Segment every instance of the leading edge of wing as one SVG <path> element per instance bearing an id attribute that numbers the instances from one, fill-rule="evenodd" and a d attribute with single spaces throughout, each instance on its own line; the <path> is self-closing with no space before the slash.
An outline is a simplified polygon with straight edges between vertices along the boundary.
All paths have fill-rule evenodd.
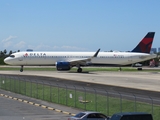
<path id="1" fill-rule="evenodd" d="M 75 65 L 79 64 L 82 65 L 80 64 L 84 65 L 88 62 L 90 62 L 92 58 L 97 57 L 98 54 L 100 50 L 99 48 L 94 55 L 92 57 L 80 59 L 79 60 L 75 59 L 77 60 L 73 60 L 69 61 L 71 65 Z"/>

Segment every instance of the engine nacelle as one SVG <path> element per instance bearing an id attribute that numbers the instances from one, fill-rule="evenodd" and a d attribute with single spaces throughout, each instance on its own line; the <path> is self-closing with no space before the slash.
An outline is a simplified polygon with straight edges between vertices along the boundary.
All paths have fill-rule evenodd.
<path id="1" fill-rule="evenodd" d="M 63 71 L 72 69 L 71 68 L 70 63 L 68 62 L 56 62 L 56 67 L 58 71 Z"/>

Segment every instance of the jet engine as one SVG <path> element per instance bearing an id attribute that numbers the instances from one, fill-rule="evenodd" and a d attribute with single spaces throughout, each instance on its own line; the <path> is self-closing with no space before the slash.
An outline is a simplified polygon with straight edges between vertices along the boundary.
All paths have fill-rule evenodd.
<path id="1" fill-rule="evenodd" d="M 58 71 L 64 71 L 72 69 L 71 68 L 71 67 L 69 62 L 56 62 L 56 67 Z"/>

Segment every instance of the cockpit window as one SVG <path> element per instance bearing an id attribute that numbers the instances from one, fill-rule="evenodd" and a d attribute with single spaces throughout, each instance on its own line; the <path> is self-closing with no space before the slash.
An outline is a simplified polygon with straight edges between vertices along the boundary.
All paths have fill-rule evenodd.
<path id="1" fill-rule="evenodd" d="M 10 55 L 10 57 L 14 58 L 16 56 L 14 55 Z"/>

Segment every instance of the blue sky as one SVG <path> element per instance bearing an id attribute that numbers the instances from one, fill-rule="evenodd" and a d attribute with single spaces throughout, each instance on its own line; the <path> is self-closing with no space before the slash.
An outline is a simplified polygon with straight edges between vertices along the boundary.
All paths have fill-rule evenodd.
<path id="1" fill-rule="evenodd" d="M 160 1 L 158 0 L 92 0 L 1 0 L 0 9 L 0 38 L 1 46 L 0 51 L 3 51 L 5 49 L 9 52 L 10 50 L 15 51 L 19 50 L 23 51 L 27 49 L 32 49 L 36 51 L 96 51 L 99 47 L 103 51 L 115 50 L 124 51 L 132 50 L 146 34 L 148 32 L 152 31 L 156 32 L 154 40 L 152 47 L 160 47 L 160 12 Z"/>

